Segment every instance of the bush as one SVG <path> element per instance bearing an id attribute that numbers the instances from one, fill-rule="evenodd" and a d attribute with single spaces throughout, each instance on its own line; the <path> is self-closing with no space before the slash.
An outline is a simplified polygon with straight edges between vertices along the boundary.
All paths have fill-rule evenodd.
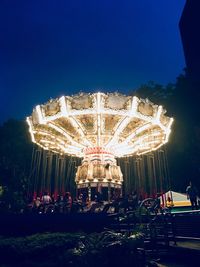
<path id="1" fill-rule="evenodd" d="M 125 266 L 135 266 L 139 267 L 145 266 L 143 256 L 138 252 L 137 248 L 142 246 L 142 236 L 139 234 L 129 236 L 109 231 L 109 232 L 87 234 L 83 233 L 54 233 L 38 234 L 26 237 L 14 238 L 5 238 L 0 240 L 0 246 L 1 262 L 3 267 L 14 266 L 39 266 L 43 267 L 46 266 L 50 267 L 61 266 L 70 266 L 74 267 L 79 266 L 83 267 L 88 266 L 100 267 L 118 265 Z"/>

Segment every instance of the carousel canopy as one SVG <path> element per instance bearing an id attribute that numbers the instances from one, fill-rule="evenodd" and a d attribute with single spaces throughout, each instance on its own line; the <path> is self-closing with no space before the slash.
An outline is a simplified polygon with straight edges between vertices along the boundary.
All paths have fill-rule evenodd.
<path id="1" fill-rule="evenodd" d="M 171 130 L 173 119 L 165 115 L 166 111 L 160 106 L 154 104 L 147 99 L 140 99 L 135 96 L 128 96 L 117 93 L 99 93 L 90 94 L 82 93 L 72 96 L 63 96 L 60 98 L 52 99 L 45 104 L 36 106 L 31 116 L 27 118 L 32 141 L 46 150 L 52 151 L 56 153 L 63 154 L 74 155 L 78 157 L 83 157 L 89 153 L 102 153 L 111 154 L 115 157 L 131 156 L 135 154 L 140 155 L 157 149 L 168 141 Z"/>

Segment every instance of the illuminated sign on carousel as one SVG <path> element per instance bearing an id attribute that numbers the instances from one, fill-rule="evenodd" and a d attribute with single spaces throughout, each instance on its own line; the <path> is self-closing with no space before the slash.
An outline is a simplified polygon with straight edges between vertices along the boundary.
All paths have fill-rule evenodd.
<path id="1" fill-rule="evenodd" d="M 99 93 L 90 94 L 82 93 L 72 96 L 62 96 L 61 98 L 53 99 L 43 105 L 36 106 L 31 116 L 27 118 L 32 141 L 44 149 L 57 153 L 71 155 L 83 158 L 82 165 L 78 167 L 75 179 L 78 188 L 103 186 L 104 187 L 108 186 L 118 188 L 122 186 L 123 178 L 119 165 L 117 167 L 116 158 L 121 157 L 144 154 L 157 149 L 168 141 L 171 130 L 173 119 L 166 116 L 163 107 L 154 104 L 147 99 L 140 99 L 134 96 L 128 96 L 117 93 Z"/>

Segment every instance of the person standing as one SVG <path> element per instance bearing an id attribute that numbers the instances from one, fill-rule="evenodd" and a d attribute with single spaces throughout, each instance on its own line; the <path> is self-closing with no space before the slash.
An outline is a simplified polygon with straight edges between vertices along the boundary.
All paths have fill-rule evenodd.
<path id="1" fill-rule="evenodd" d="M 42 204 L 45 205 L 47 205 L 51 203 L 51 198 L 47 192 L 45 192 L 44 195 L 43 194 L 41 201 L 42 199 Z"/>
<path id="2" fill-rule="evenodd" d="M 190 182 L 186 189 L 187 197 L 189 199 L 191 203 L 192 209 L 198 209 L 197 202 L 197 190 L 195 186 L 193 185 L 191 181 Z"/>
<path id="3" fill-rule="evenodd" d="M 70 213 L 71 211 L 72 206 L 73 202 L 72 200 L 71 193 L 70 192 L 66 192 L 66 193 L 63 199 L 64 203 L 64 213 Z"/>

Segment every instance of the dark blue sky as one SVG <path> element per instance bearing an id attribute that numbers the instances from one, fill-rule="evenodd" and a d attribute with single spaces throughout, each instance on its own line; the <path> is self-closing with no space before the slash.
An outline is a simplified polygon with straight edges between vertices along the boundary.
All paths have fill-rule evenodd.
<path id="1" fill-rule="evenodd" d="M 178 24 L 186 0 L 127 0 L 123 1 L 112 0 L 7 0 L 0 0 L 0 123 L 12 117 L 21 119 L 30 114 L 35 105 L 44 103 L 50 98 L 58 97 L 64 94 L 69 95 L 82 91 L 118 91 L 127 93 L 135 89 L 140 85 L 151 80 L 163 84 L 174 82 L 185 66 L 183 53 Z"/>

